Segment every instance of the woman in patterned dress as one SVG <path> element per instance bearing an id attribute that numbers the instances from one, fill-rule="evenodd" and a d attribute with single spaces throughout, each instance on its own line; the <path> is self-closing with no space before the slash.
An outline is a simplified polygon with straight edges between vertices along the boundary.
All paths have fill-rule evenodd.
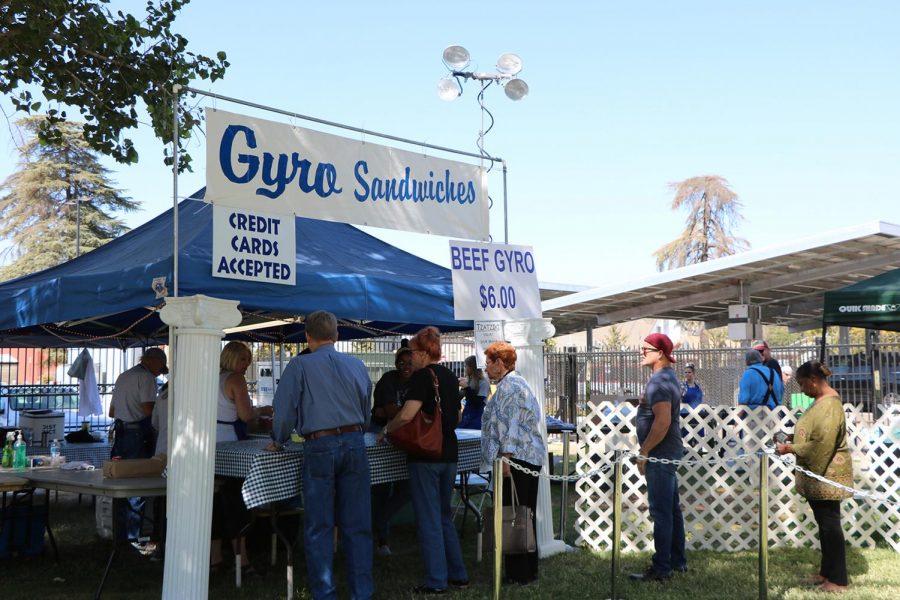
<path id="1" fill-rule="evenodd" d="M 853 486 L 852 462 L 847 440 L 845 417 L 839 395 L 828 383 L 827 378 L 832 372 L 818 361 L 810 361 L 800 366 L 795 373 L 797 382 L 804 394 L 814 399 L 814 403 L 797 422 L 792 442 L 776 444 L 776 451 L 780 454 L 795 453 L 798 465 L 831 481 L 847 486 Z M 844 592 L 848 587 L 844 539 L 840 514 L 840 501 L 852 495 L 846 491 L 815 479 L 799 471 L 796 474 L 796 490 L 807 499 L 819 527 L 819 535 L 822 555 L 819 573 L 810 579 L 824 592 Z"/>
<path id="2" fill-rule="evenodd" d="M 547 455 L 546 447 L 540 428 L 541 409 L 534 394 L 523 377 L 514 372 L 517 356 L 515 348 L 506 342 L 494 342 L 485 351 L 487 373 L 497 384 L 494 394 L 485 407 L 482 419 L 481 454 L 483 471 L 490 469 L 494 460 L 502 456 L 514 463 L 533 471 L 539 472 Z M 519 504 L 531 507 L 536 515 L 539 477 L 512 468 L 504 461 L 503 466 L 503 505 L 511 505 L 512 497 L 510 480 L 514 480 Z M 526 585 L 538 579 L 538 552 L 521 554 L 508 554 L 504 556 L 506 582 Z"/>

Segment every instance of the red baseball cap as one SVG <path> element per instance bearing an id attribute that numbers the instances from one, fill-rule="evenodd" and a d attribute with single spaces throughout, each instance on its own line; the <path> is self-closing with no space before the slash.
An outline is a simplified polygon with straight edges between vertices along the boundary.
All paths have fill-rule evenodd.
<path id="1" fill-rule="evenodd" d="M 672 354 L 674 347 L 674 345 L 670 338 L 665 334 L 659 333 L 653 333 L 644 338 L 644 341 L 656 349 L 662 352 L 671 363 L 675 363 L 676 361 Z"/>
<path id="2" fill-rule="evenodd" d="M 766 341 L 762 340 L 754 340 L 753 345 L 752 343 L 752 348 L 756 350 L 761 351 L 765 349 L 768 349 L 769 347 Z"/>

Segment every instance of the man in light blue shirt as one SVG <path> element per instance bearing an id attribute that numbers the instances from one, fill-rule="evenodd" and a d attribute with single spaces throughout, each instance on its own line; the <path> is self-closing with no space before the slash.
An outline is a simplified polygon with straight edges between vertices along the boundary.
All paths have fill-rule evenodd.
<path id="1" fill-rule="evenodd" d="M 772 410 L 782 404 L 784 385 L 781 375 L 772 368 L 764 364 L 762 354 L 754 348 L 746 352 L 745 361 L 748 367 L 742 376 L 739 386 L 739 397 L 738 404 L 755 408 L 765 406 Z"/>
<path id="2" fill-rule="evenodd" d="M 373 596 L 370 476 L 364 433 L 369 417 L 372 384 L 364 364 L 357 358 L 337 352 L 334 347 L 337 336 L 337 320 L 333 314 L 317 310 L 305 319 L 306 338 L 311 352 L 291 359 L 283 374 L 274 397 L 273 442 L 269 449 L 278 450 L 294 430 L 304 437 L 303 483 L 304 497 L 304 537 L 309 585 L 314 600 L 337 598 L 333 576 L 334 526 L 339 527 L 346 556 L 351 595 L 354 600 L 367 600 Z"/>

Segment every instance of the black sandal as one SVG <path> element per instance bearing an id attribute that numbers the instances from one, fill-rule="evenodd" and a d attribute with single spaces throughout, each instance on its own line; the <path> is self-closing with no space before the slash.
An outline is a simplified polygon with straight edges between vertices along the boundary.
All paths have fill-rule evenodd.
<path id="1" fill-rule="evenodd" d="M 252 564 L 248 564 L 241 567 L 241 576 L 242 580 L 257 578 L 262 576 L 262 574 L 254 568 Z"/>

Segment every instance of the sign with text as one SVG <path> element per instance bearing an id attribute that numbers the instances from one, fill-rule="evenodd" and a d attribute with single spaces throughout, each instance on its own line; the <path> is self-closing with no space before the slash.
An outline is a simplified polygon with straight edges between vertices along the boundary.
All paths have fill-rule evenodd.
<path id="1" fill-rule="evenodd" d="M 480 167 L 324 133 L 303 128 L 207 108 L 206 112 L 207 130 L 207 199 L 213 203 L 270 213 L 293 214 L 311 218 L 408 231 L 483 240 L 489 238 L 487 178 Z"/>
<path id="2" fill-rule="evenodd" d="M 286 285 L 296 285 L 296 233 L 293 215 L 282 215 L 213 205 L 213 218 L 212 276 L 217 277 Z"/>
<path id="3" fill-rule="evenodd" d="M 493 343 L 499 341 L 505 341 L 503 325 L 503 321 L 476 321 L 474 325 L 475 351 L 476 361 L 478 368 L 484 369 L 486 365 L 484 353 L 485 349 Z"/>
<path id="4" fill-rule="evenodd" d="M 531 247 L 450 240 L 450 252 L 454 302 L 454 315 L 456 319 L 481 321 L 541 318 L 540 297 L 535 268 L 534 256 Z"/>

